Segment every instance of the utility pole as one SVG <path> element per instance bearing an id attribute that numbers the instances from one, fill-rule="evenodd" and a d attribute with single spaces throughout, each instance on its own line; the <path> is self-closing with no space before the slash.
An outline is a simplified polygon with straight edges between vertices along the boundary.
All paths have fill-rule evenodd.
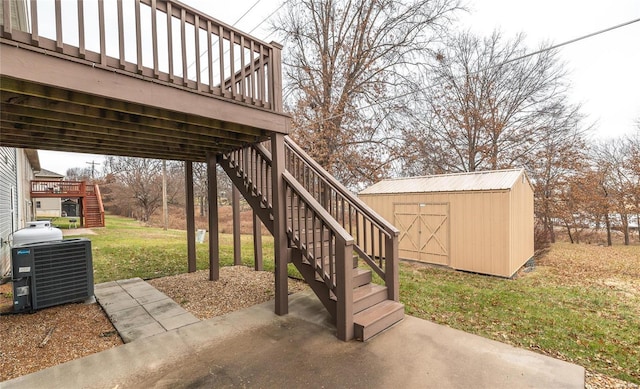
<path id="1" fill-rule="evenodd" d="M 92 162 L 87 162 L 85 163 L 91 165 L 91 177 L 92 181 L 94 180 L 95 176 L 95 165 L 100 165 L 100 163 L 99 162 L 95 162 L 95 160 L 90 161 Z"/>

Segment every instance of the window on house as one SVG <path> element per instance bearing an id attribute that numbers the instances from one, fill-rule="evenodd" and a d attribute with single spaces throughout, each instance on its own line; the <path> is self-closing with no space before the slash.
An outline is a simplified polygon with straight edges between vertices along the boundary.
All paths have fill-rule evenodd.
<path id="1" fill-rule="evenodd" d="M 36 208 L 39 209 L 41 208 L 41 203 L 40 201 L 36 201 Z"/>

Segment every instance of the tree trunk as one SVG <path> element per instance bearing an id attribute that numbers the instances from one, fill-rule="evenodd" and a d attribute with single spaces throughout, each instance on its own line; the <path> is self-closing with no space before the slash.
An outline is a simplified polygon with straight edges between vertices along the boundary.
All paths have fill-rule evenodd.
<path id="1" fill-rule="evenodd" d="M 605 222 L 607 233 L 607 244 L 608 246 L 612 246 L 611 226 L 611 224 L 608 213 L 606 214 L 605 215 Z"/>
<path id="2" fill-rule="evenodd" d="M 572 245 L 574 242 L 573 237 L 571 232 L 571 228 L 565 221 L 565 224 L 570 242 Z"/>
<path id="3" fill-rule="evenodd" d="M 628 215 L 626 214 L 620 214 L 621 219 L 624 238 L 624 245 L 628 246 L 630 243 L 629 228 Z"/>
<path id="4" fill-rule="evenodd" d="M 552 218 L 550 217 L 545 217 L 545 228 L 551 243 L 556 243 L 556 239 L 555 234 Z"/>

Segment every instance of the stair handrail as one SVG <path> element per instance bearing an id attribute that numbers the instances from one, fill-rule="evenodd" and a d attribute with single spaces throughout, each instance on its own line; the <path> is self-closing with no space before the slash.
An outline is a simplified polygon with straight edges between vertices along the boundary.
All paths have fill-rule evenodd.
<path id="1" fill-rule="evenodd" d="M 285 136 L 285 145 L 292 151 L 325 180 L 325 182 L 347 199 L 352 203 L 362 209 L 362 212 L 390 237 L 399 235 L 399 230 L 394 226 L 383 218 L 360 199 L 345 187 L 338 181 L 310 156 L 296 143 L 288 136 Z"/>
<path id="2" fill-rule="evenodd" d="M 337 304 L 336 321 L 338 338 L 345 340 L 353 338 L 353 313 L 352 258 L 354 239 L 335 219 L 297 180 L 290 172 L 284 171 L 282 176 L 285 183 L 287 233 L 302 252 L 307 261 L 312 265 L 315 273 L 320 276 L 331 292 L 336 296 Z M 317 223 L 320 228 L 320 237 L 316 239 L 317 229 Z M 311 219 L 312 225 L 310 230 L 308 226 Z M 325 238 L 325 225 L 328 236 Z M 304 215 L 301 215 L 301 209 L 304 209 Z M 304 223 L 304 230 L 300 227 Z M 324 262 L 326 256 L 328 263 Z"/>
<path id="3" fill-rule="evenodd" d="M 316 201 L 338 224 L 354 238 L 353 250 L 384 282 L 387 287 L 388 298 L 395 301 L 399 301 L 398 272 L 398 241 L 399 231 L 392 225 L 387 222 L 343 186 L 289 138 L 285 136 L 285 151 L 289 153 L 285 160 L 285 169 Z M 264 205 L 270 206 L 270 192 L 264 184 L 258 183 L 266 177 L 268 185 L 271 175 L 267 173 L 271 163 L 271 153 L 263 144 L 252 144 L 247 147 L 229 152 L 224 158 L 229 158 L 229 162 L 241 169 L 244 183 L 248 190 L 261 192 Z M 296 168 L 290 160 L 292 155 L 304 164 L 307 170 L 314 175 L 312 185 L 303 177 L 296 177 Z M 326 204 L 322 204 L 322 196 L 315 197 L 320 182 L 315 181 L 320 180 L 327 195 L 332 191 L 340 196 L 336 199 L 334 207 L 330 199 Z M 256 162 L 265 162 L 267 170 L 261 174 L 258 174 Z"/>
<path id="4" fill-rule="evenodd" d="M 99 205 L 101 222 L 101 226 L 105 227 L 105 213 L 100 191 L 99 186 L 98 184 L 94 184 L 94 192 L 97 199 Z"/>
<path id="5" fill-rule="evenodd" d="M 388 290 L 388 298 L 395 301 L 399 301 L 398 272 L 398 242 L 399 230 L 379 215 L 339 182 L 303 150 L 289 137 L 285 135 L 285 149 L 304 164 L 300 174 L 300 166 L 291 166 L 296 164 L 288 155 L 285 159 L 286 168 L 297 180 L 303 184 L 307 181 L 308 190 L 318 195 L 317 199 L 339 223 L 342 219 L 342 225 L 355 239 L 354 250 L 367 264 L 374 271 L 384 280 Z M 313 178 L 305 177 L 307 170 L 313 173 L 321 181 L 322 185 Z M 331 191 L 336 194 L 335 207 L 332 203 L 333 195 Z"/>

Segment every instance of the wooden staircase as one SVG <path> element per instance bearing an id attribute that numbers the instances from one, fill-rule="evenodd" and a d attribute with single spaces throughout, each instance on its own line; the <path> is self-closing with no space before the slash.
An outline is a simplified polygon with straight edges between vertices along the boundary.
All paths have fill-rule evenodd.
<path id="1" fill-rule="evenodd" d="M 339 337 L 344 340 L 355 338 L 364 341 L 392 326 L 404 318 L 404 306 L 398 302 L 397 267 L 397 230 L 368 208 L 318 165 L 289 138 L 285 138 L 287 155 L 283 177 L 287 187 L 286 196 L 287 234 L 291 251 L 290 259 L 336 322 Z M 271 153 L 262 143 L 223 155 L 220 165 L 256 212 L 269 231 L 274 233 L 274 223 L 271 193 Z M 373 272 L 377 273 L 382 284 L 373 283 Z"/>
<path id="2" fill-rule="evenodd" d="M 87 189 L 87 193 L 84 199 L 84 227 L 89 228 L 100 227 L 104 227 L 104 210 L 98 185 L 96 183 L 90 191 L 88 186 Z"/>

